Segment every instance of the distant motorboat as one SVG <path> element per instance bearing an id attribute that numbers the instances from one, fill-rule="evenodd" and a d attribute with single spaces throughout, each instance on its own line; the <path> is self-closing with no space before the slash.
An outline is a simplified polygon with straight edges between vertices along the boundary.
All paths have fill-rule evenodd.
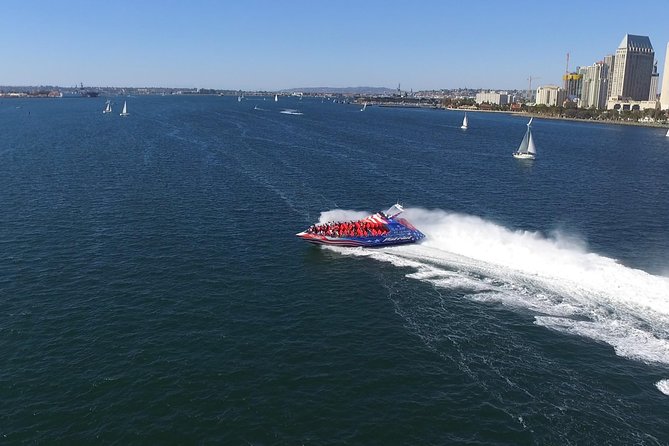
<path id="1" fill-rule="evenodd" d="M 465 131 L 468 127 L 468 120 L 466 112 L 465 113 L 461 127 L 461 129 L 465 129 Z"/>
<path id="2" fill-rule="evenodd" d="M 111 103 L 111 101 L 109 100 L 106 101 L 106 106 L 104 110 L 103 109 L 103 114 L 110 113 L 112 112 Z"/>
<path id="3" fill-rule="evenodd" d="M 283 114 L 294 115 L 303 115 L 303 113 L 293 109 L 285 109 L 279 112 Z"/>
<path id="4" fill-rule="evenodd" d="M 129 116 L 129 113 L 127 111 L 127 101 L 124 101 L 124 105 L 121 114 L 120 112 L 120 116 L 124 117 Z"/>
<path id="5" fill-rule="evenodd" d="M 527 130 L 525 135 L 517 151 L 513 153 L 514 158 L 519 159 L 534 160 L 536 156 L 536 148 L 532 137 L 531 130 L 531 125 L 533 118 L 531 118 L 527 125 Z"/>

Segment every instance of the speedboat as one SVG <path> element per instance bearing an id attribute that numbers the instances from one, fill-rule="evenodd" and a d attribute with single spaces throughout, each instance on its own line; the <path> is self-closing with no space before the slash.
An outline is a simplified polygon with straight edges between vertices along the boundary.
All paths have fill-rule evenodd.
<path id="1" fill-rule="evenodd" d="M 376 247 L 414 243 L 424 238 L 426 236 L 405 219 L 398 217 L 403 211 L 402 205 L 396 204 L 385 212 L 378 212 L 360 220 L 344 222 L 332 222 L 314 225 L 296 235 L 305 241 L 315 244 L 356 247 Z"/>

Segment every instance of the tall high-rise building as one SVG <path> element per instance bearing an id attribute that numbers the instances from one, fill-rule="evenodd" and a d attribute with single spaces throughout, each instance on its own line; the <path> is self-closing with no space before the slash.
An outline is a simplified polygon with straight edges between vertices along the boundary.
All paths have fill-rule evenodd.
<path id="1" fill-rule="evenodd" d="M 667 50 L 665 58 L 664 70 L 663 75 L 660 100 L 662 109 L 665 110 L 669 109 L 669 42 L 667 45 Z"/>
<path id="2" fill-rule="evenodd" d="M 582 84 L 582 88 L 579 105 L 582 108 L 587 108 L 594 107 L 600 109 L 606 108 L 608 68 L 604 62 L 598 62 L 590 66 L 581 67 L 580 71 L 583 75 Z"/>
<path id="3" fill-rule="evenodd" d="M 659 74 L 657 70 L 657 61 L 655 61 L 652 74 L 651 73 L 650 87 L 648 99 L 650 101 L 657 101 L 658 92 L 659 78 Z"/>
<path id="4" fill-rule="evenodd" d="M 606 66 L 607 72 L 605 98 L 605 102 L 611 97 L 611 93 L 613 73 L 615 59 L 615 55 L 607 55 L 604 59 L 604 63 Z"/>
<path id="5" fill-rule="evenodd" d="M 650 81 L 653 67 L 654 57 L 654 51 L 650 41 L 649 37 L 632 35 L 626 34 L 616 51 L 611 90 L 611 97 L 616 98 L 629 98 L 633 100 L 647 100 L 650 87 Z"/>
<path id="6" fill-rule="evenodd" d="M 569 73 L 563 76 L 564 85 L 564 89 L 566 92 L 567 99 L 572 100 L 579 98 L 581 94 L 582 84 L 582 80 L 583 76 L 577 66 L 577 72 Z"/>

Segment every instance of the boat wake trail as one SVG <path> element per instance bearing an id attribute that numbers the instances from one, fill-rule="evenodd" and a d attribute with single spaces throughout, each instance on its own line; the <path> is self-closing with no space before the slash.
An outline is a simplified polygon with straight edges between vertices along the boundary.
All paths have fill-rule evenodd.
<path id="1" fill-rule="evenodd" d="M 582 336 L 610 344 L 618 355 L 652 363 L 669 364 L 669 278 L 654 275 L 622 265 L 614 259 L 588 252 L 584 242 L 557 232 L 547 237 L 537 232 L 515 231 L 478 217 L 435 210 L 407 209 L 403 215 L 427 236 L 423 243 L 375 250 L 335 249 L 344 254 L 370 257 L 416 270 L 407 276 L 439 287 L 463 291 L 469 298 L 486 302 L 497 302 L 510 307 L 533 313 L 535 323 L 553 330 Z M 348 217 L 347 211 L 328 211 L 321 219 Z"/>

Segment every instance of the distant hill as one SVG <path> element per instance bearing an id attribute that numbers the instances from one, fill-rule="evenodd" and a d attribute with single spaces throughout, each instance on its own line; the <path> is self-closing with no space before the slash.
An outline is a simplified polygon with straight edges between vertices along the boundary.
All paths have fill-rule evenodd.
<path id="1" fill-rule="evenodd" d="M 297 92 L 326 94 L 324 93 L 343 94 L 354 94 L 377 95 L 390 94 L 397 91 L 396 90 L 384 87 L 362 87 L 314 87 L 294 88 L 282 90 L 282 92 L 290 93 Z"/>

